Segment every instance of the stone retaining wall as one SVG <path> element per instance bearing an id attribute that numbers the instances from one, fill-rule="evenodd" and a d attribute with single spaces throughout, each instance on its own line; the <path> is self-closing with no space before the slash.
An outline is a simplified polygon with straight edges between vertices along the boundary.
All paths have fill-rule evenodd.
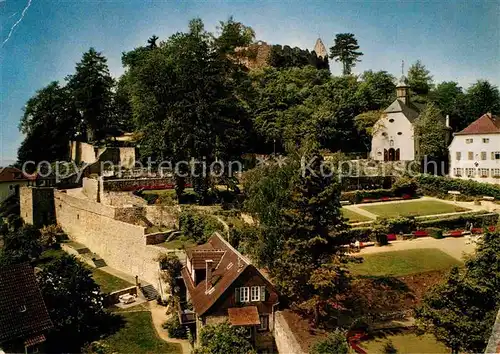
<path id="1" fill-rule="evenodd" d="M 284 317 L 280 311 L 275 313 L 274 334 L 275 342 L 279 353 L 294 354 L 306 354 L 301 348 L 299 343 L 293 334 L 286 321 Z"/>

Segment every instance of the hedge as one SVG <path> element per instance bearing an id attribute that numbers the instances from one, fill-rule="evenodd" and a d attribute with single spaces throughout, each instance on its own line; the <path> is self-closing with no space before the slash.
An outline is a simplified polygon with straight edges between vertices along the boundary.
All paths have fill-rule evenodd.
<path id="1" fill-rule="evenodd" d="M 382 200 L 385 198 L 398 198 L 403 197 L 403 199 L 411 198 L 416 195 L 417 185 L 414 181 L 408 178 L 402 177 L 394 182 L 391 189 L 358 190 L 354 191 L 345 192 L 341 193 L 341 201 L 348 201 L 352 204 L 356 204 L 361 203 L 364 199 L 376 201 Z"/>
<path id="2" fill-rule="evenodd" d="M 498 224 L 499 215 L 495 213 L 481 212 L 474 212 L 465 214 L 455 215 L 427 220 L 416 220 L 413 218 L 402 217 L 393 219 L 387 219 L 386 222 L 388 229 L 388 234 L 393 234 L 398 235 L 402 234 L 411 236 L 412 233 L 418 229 L 427 231 L 431 237 L 441 238 L 443 233 L 439 234 L 438 230 L 447 230 L 464 229 L 466 225 L 467 221 L 472 223 L 477 228 L 494 225 Z M 357 227 L 348 230 L 348 234 L 349 242 L 353 242 L 357 240 L 361 242 L 373 241 L 369 238 L 372 233 L 372 227 Z"/>
<path id="3" fill-rule="evenodd" d="M 467 222 L 471 222 L 476 227 L 496 225 L 500 216 L 496 213 L 485 213 L 475 213 L 454 215 L 446 217 L 435 219 L 427 220 L 423 220 L 417 221 L 417 226 L 421 228 L 439 228 L 445 230 L 451 230 L 455 229 L 464 228 Z"/>
<path id="4" fill-rule="evenodd" d="M 448 191 L 458 191 L 463 195 L 473 197 L 477 197 L 488 196 L 493 197 L 496 199 L 500 199 L 500 186 L 492 184 L 478 182 L 471 180 L 465 180 L 453 178 L 429 175 L 427 174 L 422 174 L 414 178 L 414 179 L 422 194 L 433 196 L 440 196 L 447 195 Z"/>

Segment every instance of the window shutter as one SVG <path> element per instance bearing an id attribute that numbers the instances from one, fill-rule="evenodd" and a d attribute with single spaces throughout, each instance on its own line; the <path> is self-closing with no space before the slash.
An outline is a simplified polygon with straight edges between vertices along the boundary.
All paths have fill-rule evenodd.
<path id="1" fill-rule="evenodd" d="M 491 159 L 494 160 L 495 158 L 494 152 L 491 152 Z"/>
<path id="2" fill-rule="evenodd" d="M 265 286 L 261 286 L 260 289 L 260 301 L 265 301 L 266 299 L 266 288 Z"/>
<path id="3" fill-rule="evenodd" d="M 235 303 L 239 303 L 240 301 L 240 288 L 235 288 Z"/>

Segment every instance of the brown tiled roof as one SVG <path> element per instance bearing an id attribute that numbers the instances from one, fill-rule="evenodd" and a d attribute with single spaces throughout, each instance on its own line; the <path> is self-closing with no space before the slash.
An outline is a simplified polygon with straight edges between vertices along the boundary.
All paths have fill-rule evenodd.
<path id="1" fill-rule="evenodd" d="M 22 171 L 16 168 L 12 167 L 0 167 L 0 182 L 4 182 L 23 181 L 28 180 L 28 176 L 25 176 L 22 172 Z"/>
<path id="2" fill-rule="evenodd" d="M 221 259 L 224 255 L 225 251 L 221 249 L 201 249 L 195 248 L 188 251 L 188 255 L 187 255 L 190 259 L 194 269 L 206 269 L 206 260 L 212 260 L 214 267 L 217 266 Z"/>
<path id="3" fill-rule="evenodd" d="M 256 306 L 245 306 L 247 307 L 230 308 L 228 309 L 229 321 L 232 325 L 236 326 L 240 326 L 259 325 L 260 321 L 258 310 Z"/>
<path id="4" fill-rule="evenodd" d="M 18 338 L 29 337 L 33 337 L 53 327 L 34 274 L 34 270 L 28 263 L 23 264 L 13 265 L 6 268 L 0 268 L 0 342 L 9 341 Z"/>
<path id="5" fill-rule="evenodd" d="M 202 281 L 195 286 L 186 267 L 182 268 L 182 276 L 190 295 L 195 312 L 199 315 L 203 315 L 243 272 L 251 263 L 223 239 L 218 233 L 214 233 L 214 235 L 204 244 L 202 249 L 223 250 L 225 251 L 224 255 L 217 264 L 214 259 L 214 265 L 215 269 L 212 273 L 212 279 L 208 279 L 214 284 L 209 284 L 208 288 L 209 292 L 207 292 L 207 279 Z M 191 253 L 194 250 L 187 250 L 188 258 Z"/>
<path id="6" fill-rule="evenodd" d="M 457 135 L 483 134 L 489 134 L 500 133 L 500 117 L 494 116 L 490 113 L 486 113 L 479 118 L 464 129 L 456 134 Z"/>

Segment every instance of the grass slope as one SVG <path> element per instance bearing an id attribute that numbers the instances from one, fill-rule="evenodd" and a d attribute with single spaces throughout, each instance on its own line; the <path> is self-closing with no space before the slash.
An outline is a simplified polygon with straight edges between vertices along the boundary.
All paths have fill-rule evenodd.
<path id="1" fill-rule="evenodd" d="M 383 217 L 391 218 L 401 216 L 416 216 L 433 215 L 457 212 L 462 212 L 470 209 L 459 207 L 451 204 L 438 201 L 434 201 L 416 201 L 397 203 L 386 202 L 386 203 L 375 205 L 360 206 L 360 208 L 377 215 Z"/>
<path id="2" fill-rule="evenodd" d="M 355 275 L 368 276 L 400 276 L 438 270 L 446 270 L 456 265 L 460 266 L 462 263 L 449 255 L 437 249 L 431 248 L 427 249 L 419 249 L 396 251 L 383 252 L 374 254 L 368 254 L 363 257 L 363 263 L 351 265 L 351 270 Z"/>
<path id="3" fill-rule="evenodd" d="M 370 221 L 373 220 L 368 217 L 361 214 L 355 212 L 349 209 L 343 208 L 341 209 L 342 215 L 346 218 L 347 218 L 350 223 L 354 223 L 368 221 Z"/>
<path id="4" fill-rule="evenodd" d="M 117 332 L 105 338 L 99 342 L 104 346 L 107 353 L 132 353 L 136 354 L 177 353 L 181 353 L 180 345 L 176 344 L 167 343 L 158 336 L 153 326 L 150 312 L 146 311 L 142 312 L 131 312 L 119 314 L 125 319 L 125 325 Z"/>
<path id="5" fill-rule="evenodd" d="M 102 293 L 109 293 L 134 285 L 122 279 L 105 272 L 97 268 L 98 269 L 92 269 L 92 275 L 94 280 L 100 287 Z"/>

